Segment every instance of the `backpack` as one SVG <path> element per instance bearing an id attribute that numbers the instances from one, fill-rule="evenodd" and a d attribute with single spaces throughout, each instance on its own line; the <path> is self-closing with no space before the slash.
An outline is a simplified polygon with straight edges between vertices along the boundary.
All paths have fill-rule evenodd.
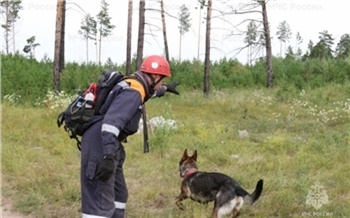
<path id="1" fill-rule="evenodd" d="M 81 142 L 78 137 L 83 135 L 86 130 L 93 124 L 103 119 L 103 115 L 99 114 L 99 110 L 105 101 L 108 95 L 115 85 L 121 81 L 125 77 L 121 72 L 113 70 L 109 70 L 107 71 L 103 71 L 98 80 L 97 83 L 91 83 L 88 88 L 84 91 L 79 93 L 77 97 L 69 104 L 65 111 L 61 112 L 58 116 L 57 121 L 58 127 L 64 125 L 64 129 L 69 135 L 71 139 L 76 139 L 78 149 L 81 150 Z"/>

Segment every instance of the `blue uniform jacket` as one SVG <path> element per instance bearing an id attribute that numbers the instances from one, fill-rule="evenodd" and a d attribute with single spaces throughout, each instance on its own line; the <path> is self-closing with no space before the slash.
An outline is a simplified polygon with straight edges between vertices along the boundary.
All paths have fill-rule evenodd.
<path id="1" fill-rule="evenodd" d="M 103 155 L 108 154 L 115 154 L 119 147 L 121 142 L 128 136 L 137 132 L 139 123 L 142 113 L 142 104 L 144 103 L 140 91 L 130 87 L 130 84 L 125 81 L 122 81 L 116 85 L 109 94 L 105 102 L 100 109 L 100 114 L 104 114 L 103 120 L 94 124 L 95 125 L 101 125 L 100 132 L 94 132 L 100 128 L 90 128 L 83 134 L 101 134 L 102 142 L 95 140 L 88 143 L 95 143 L 95 146 L 103 146 Z M 165 92 L 165 88 L 163 86 L 151 97 L 159 97 L 163 96 Z M 100 137 L 96 137 L 98 140 Z"/>

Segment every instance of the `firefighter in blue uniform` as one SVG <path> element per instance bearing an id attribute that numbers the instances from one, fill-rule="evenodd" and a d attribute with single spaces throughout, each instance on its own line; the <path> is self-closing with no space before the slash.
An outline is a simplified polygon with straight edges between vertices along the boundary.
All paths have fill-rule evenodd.
<path id="1" fill-rule="evenodd" d="M 84 134 L 82 138 L 81 151 L 81 181 L 82 203 L 82 218 L 123 218 L 125 215 L 125 209 L 128 196 L 128 192 L 123 172 L 123 164 L 125 160 L 125 153 L 124 148 L 121 142 L 125 141 L 126 137 L 137 132 L 142 110 L 142 104 L 146 102 L 149 98 L 163 96 L 166 91 L 176 94 L 179 94 L 176 88 L 177 82 L 171 83 L 167 85 L 163 84 L 165 78 L 171 76 L 169 63 L 161 56 L 153 55 L 146 58 L 141 65 L 140 70 L 134 73 L 132 77 L 127 78 L 116 85 L 112 90 L 100 110 L 101 114 L 105 114 L 103 120 L 92 125 Z"/>

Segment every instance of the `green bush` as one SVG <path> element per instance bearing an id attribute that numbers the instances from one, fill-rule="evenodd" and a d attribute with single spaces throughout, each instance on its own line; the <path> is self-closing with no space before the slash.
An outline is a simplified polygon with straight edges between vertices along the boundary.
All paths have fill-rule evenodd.
<path id="1" fill-rule="evenodd" d="M 34 102 L 36 98 L 45 96 L 48 89 L 52 87 L 53 82 L 52 77 L 52 63 L 46 62 L 39 62 L 36 60 L 31 58 L 27 58 L 21 55 L 17 54 L 11 55 L 1 55 L 1 59 L 2 67 L 1 65 L 2 88 L 1 92 L 2 98 L 7 95 L 15 94 L 20 97 L 19 100 L 20 103 L 30 102 Z"/>
<path id="2" fill-rule="evenodd" d="M 280 96 L 282 99 L 288 90 L 300 91 L 304 89 L 323 87 L 328 83 L 341 84 L 350 80 L 350 59 L 345 59 L 341 60 L 335 59 L 325 60 L 313 59 L 299 60 L 291 58 L 273 58 L 273 73 L 274 85 L 280 89 Z M 38 98 L 42 98 L 46 95 L 48 91 L 53 91 L 52 67 L 53 65 L 51 60 L 47 59 L 40 61 L 17 54 L 1 55 L 2 67 L 2 99 L 6 96 L 9 98 L 17 99 L 17 103 L 29 103 L 34 104 Z M 266 63 L 264 59 L 260 59 L 253 65 L 243 65 L 234 59 L 224 59 L 212 62 L 210 68 L 209 83 L 211 91 L 233 88 L 266 87 Z M 86 88 L 89 83 L 96 81 L 98 77 L 103 70 L 113 68 L 125 73 L 125 63 L 121 65 L 115 64 L 109 60 L 104 65 L 100 66 L 92 63 L 86 64 L 70 63 L 66 63 L 65 67 L 60 76 L 60 89 L 67 93 L 73 94 Z M 181 83 L 179 90 L 203 90 L 204 78 L 204 63 L 196 59 L 179 61 L 173 59 L 170 62 L 172 77 L 168 78 L 166 82 L 177 81 Z M 135 58 L 132 61 L 132 69 L 135 69 Z"/>

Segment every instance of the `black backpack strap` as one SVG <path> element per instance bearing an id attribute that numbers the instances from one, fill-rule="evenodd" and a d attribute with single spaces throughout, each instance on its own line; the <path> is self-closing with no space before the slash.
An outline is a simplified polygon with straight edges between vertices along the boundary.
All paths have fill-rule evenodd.
<path id="1" fill-rule="evenodd" d="M 77 147 L 79 150 L 80 152 L 81 150 L 81 142 L 78 137 L 75 130 L 74 129 L 72 130 L 67 130 L 69 129 L 65 130 L 68 132 L 69 136 L 71 139 L 75 139 L 77 143 Z"/>
<path id="2" fill-rule="evenodd" d="M 125 76 L 121 74 L 122 73 L 116 71 L 117 75 L 110 80 L 106 82 L 103 82 L 99 81 L 99 85 L 105 88 L 101 94 L 97 94 L 99 95 L 97 102 L 95 102 L 95 107 L 94 105 L 95 111 L 95 115 L 98 115 L 101 107 L 105 102 L 110 92 L 113 88 L 116 85 L 121 81 L 123 80 Z M 103 77 L 99 79 L 102 80 L 102 78 L 107 79 Z M 108 82 L 109 84 L 106 83 Z"/>
<path id="3" fill-rule="evenodd" d="M 63 112 L 59 114 L 57 119 L 57 123 L 58 127 L 61 127 L 62 123 L 63 125 L 64 120 L 64 116 L 65 112 Z"/>
<path id="4" fill-rule="evenodd" d="M 80 152 L 81 150 L 81 142 L 78 138 L 77 135 L 75 138 L 77 142 L 77 147 L 79 150 Z"/>

